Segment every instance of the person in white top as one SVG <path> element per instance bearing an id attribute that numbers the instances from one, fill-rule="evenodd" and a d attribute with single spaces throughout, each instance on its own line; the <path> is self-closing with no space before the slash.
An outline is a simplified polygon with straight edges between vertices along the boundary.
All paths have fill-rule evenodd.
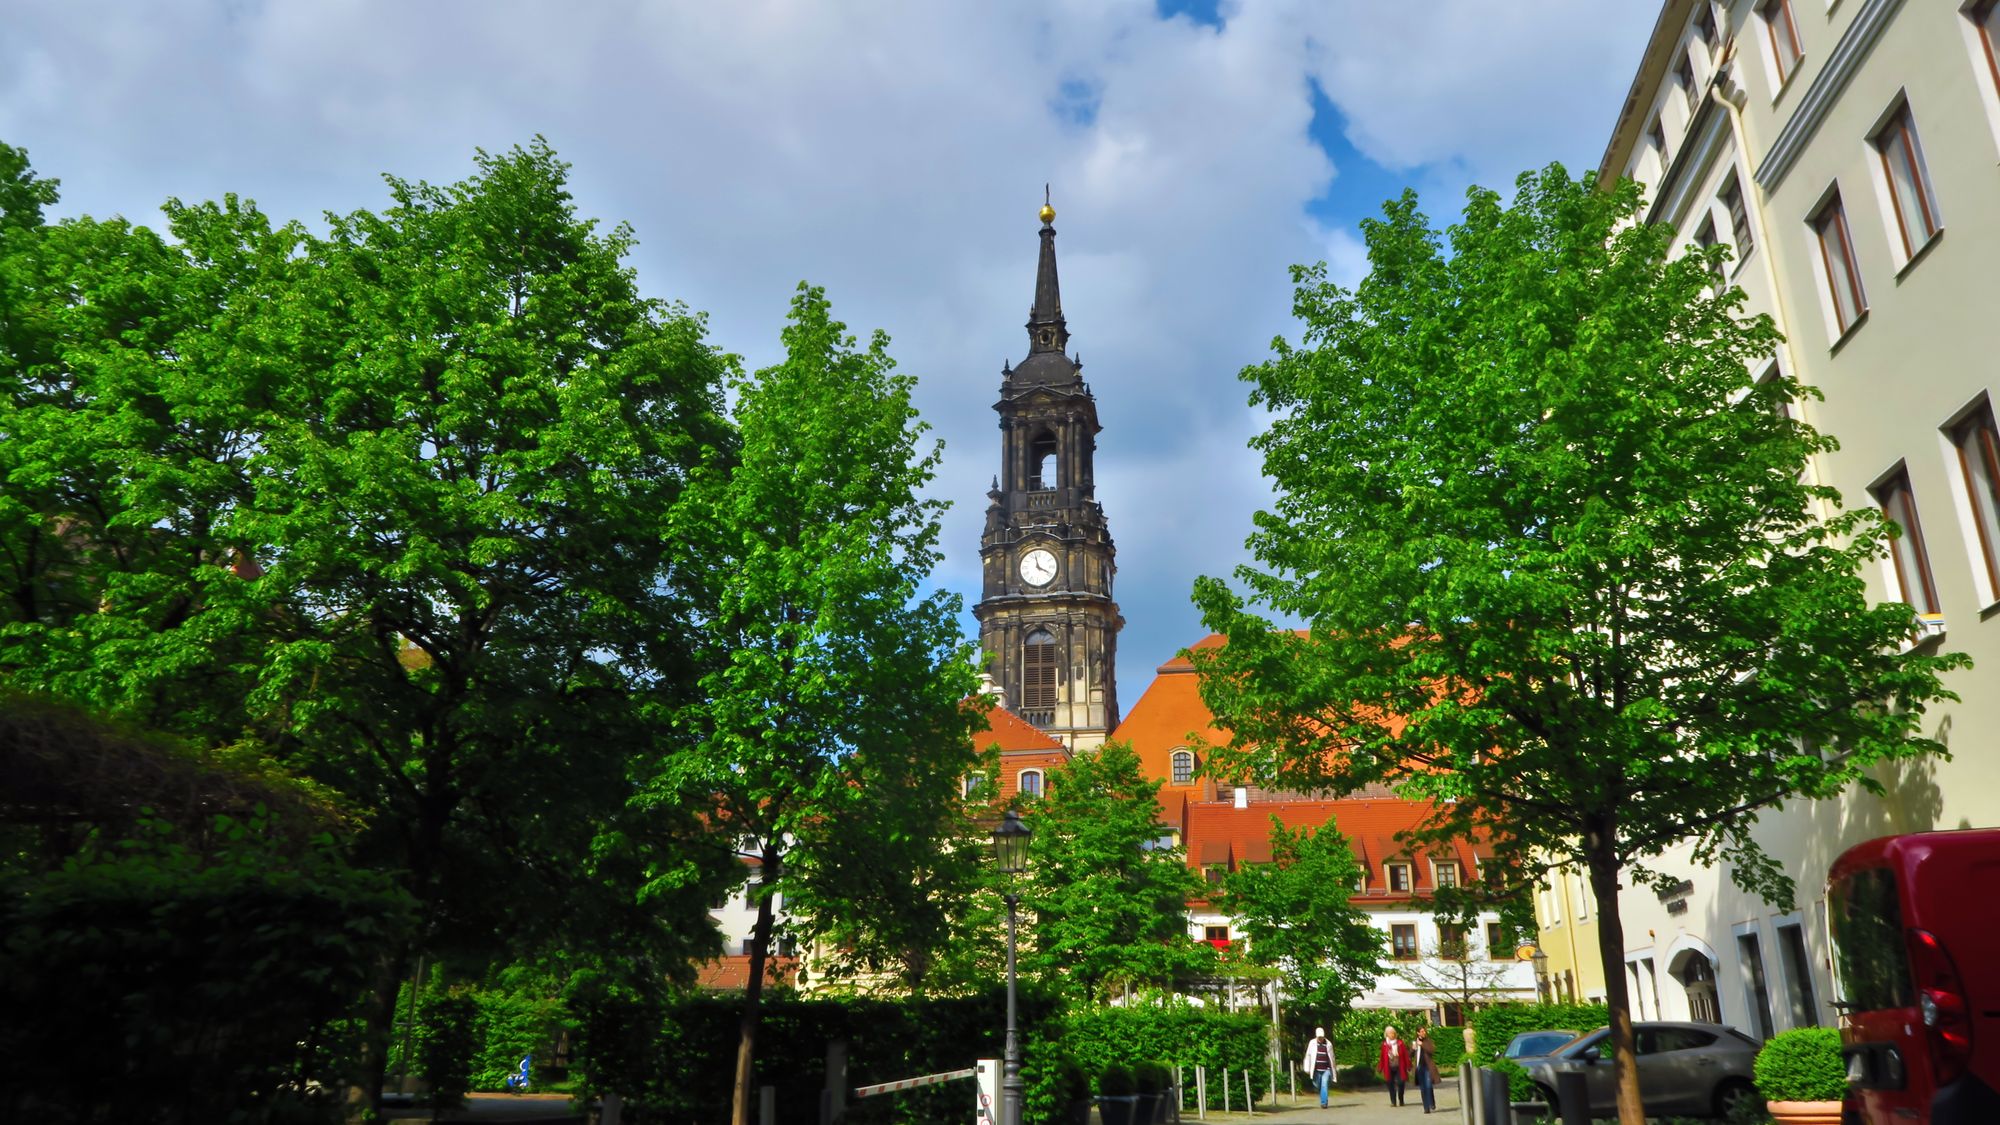
<path id="1" fill-rule="evenodd" d="M 1329 1085 L 1333 1076 L 1335 1067 L 1333 1046 L 1323 1027 L 1316 1027 L 1314 1035 L 1307 1043 L 1300 1067 L 1316 1085 L 1322 1109 L 1328 1106 Z"/>

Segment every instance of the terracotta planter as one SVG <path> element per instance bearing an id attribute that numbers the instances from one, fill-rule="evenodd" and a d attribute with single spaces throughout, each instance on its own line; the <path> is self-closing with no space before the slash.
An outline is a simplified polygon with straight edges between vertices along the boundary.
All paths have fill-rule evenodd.
<path id="1" fill-rule="evenodd" d="M 1767 1110 L 1777 1125 L 1840 1125 L 1842 1109 L 1842 1103 L 1838 1101 L 1768 1101 Z"/>

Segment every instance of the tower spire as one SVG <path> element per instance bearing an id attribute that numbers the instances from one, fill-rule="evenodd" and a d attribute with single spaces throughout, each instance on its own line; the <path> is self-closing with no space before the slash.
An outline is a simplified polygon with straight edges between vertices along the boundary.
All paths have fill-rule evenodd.
<path id="1" fill-rule="evenodd" d="M 1027 326 L 1030 338 L 1031 352 L 1054 352 L 1060 355 L 1066 347 L 1068 337 L 1061 307 L 1054 243 L 1055 233 L 1053 226 L 1055 211 L 1049 201 L 1049 187 L 1045 183 L 1045 202 L 1039 213 L 1042 224 L 1040 232 L 1040 249 L 1034 301 Z"/>

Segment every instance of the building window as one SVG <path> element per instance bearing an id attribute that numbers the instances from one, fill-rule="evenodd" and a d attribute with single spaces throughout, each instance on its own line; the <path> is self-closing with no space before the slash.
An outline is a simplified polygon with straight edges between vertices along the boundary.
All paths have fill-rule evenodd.
<path id="1" fill-rule="evenodd" d="M 1973 514 L 1977 538 L 1986 569 L 1991 597 L 2000 600 L 2000 436 L 1990 401 L 1981 403 L 1950 430 L 1951 439 L 1957 450 Z"/>
<path id="2" fill-rule="evenodd" d="M 1700 248 L 1705 251 L 1715 247 L 1719 241 L 1713 216 L 1705 218 L 1695 234 L 1695 241 Z M 1725 268 L 1721 260 L 1713 260 L 1706 267 L 1711 276 L 1714 292 L 1719 296 L 1725 289 Z"/>
<path id="3" fill-rule="evenodd" d="M 1690 117 L 1694 113 L 1697 102 L 1694 67 L 1690 57 L 1684 51 L 1675 73 L 1676 82 L 1680 86 Z"/>
<path id="4" fill-rule="evenodd" d="M 1720 197 L 1728 212 L 1735 252 L 1736 261 L 1740 262 L 1749 256 L 1755 246 L 1754 234 L 1747 215 L 1747 208 L 1739 180 L 1733 176 L 1721 190 Z"/>
<path id="5" fill-rule="evenodd" d="M 1714 13 L 1707 0 L 1699 0 L 1694 20 L 1694 26 L 1703 44 L 1711 53 L 1718 45 L 1719 37 L 1717 24 Z"/>
<path id="6" fill-rule="evenodd" d="M 1775 1033 L 1772 1021 L 1770 996 L 1758 937 L 1754 932 L 1737 935 L 1738 948 L 1747 996 L 1751 1006 L 1755 1032 L 1760 1039 L 1770 1039 Z"/>
<path id="7" fill-rule="evenodd" d="M 1580 921 L 1589 919 L 1590 914 L 1590 891 L 1584 879 L 1578 878 L 1575 882 L 1575 918 Z"/>
<path id="8" fill-rule="evenodd" d="M 1043 790 L 1043 772 L 1036 769 L 1030 769 L 1021 771 L 1019 778 L 1019 791 L 1024 795 L 1034 797 L 1041 797 Z"/>
<path id="9" fill-rule="evenodd" d="M 1905 260 L 1912 257 L 1942 226 L 1911 113 L 1906 103 L 1894 113 L 1871 140 L 1881 158 L 1889 189 L 1888 194 Z"/>
<path id="10" fill-rule="evenodd" d="M 1489 960 L 1502 961 L 1512 959 L 1512 950 L 1507 948 L 1502 923 L 1489 921 L 1486 925 L 1486 937 Z"/>
<path id="11" fill-rule="evenodd" d="M 1810 966 L 1803 939 L 1803 926 L 1794 923 L 1778 925 L 1777 931 L 1781 954 L 1789 987 L 1788 995 L 1792 1027 L 1816 1027 L 1819 1023 L 1815 1001 Z"/>
<path id="12" fill-rule="evenodd" d="M 1411 889 L 1411 870 L 1409 864 L 1393 863 L 1385 864 L 1385 872 L 1388 889 L 1392 893 L 1408 893 Z"/>
<path id="13" fill-rule="evenodd" d="M 1057 689 L 1060 676 L 1060 663 L 1058 647 L 1053 636 L 1045 630 L 1037 629 L 1027 637 L 1023 653 L 1021 705 L 1024 711 L 1053 711 L 1057 702 Z"/>
<path id="14" fill-rule="evenodd" d="M 965 778 L 963 782 L 963 793 L 966 798 L 971 798 L 977 795 L 984 787 L 987 778 L 981 775 L 972 775 Z"/>
<path id="15" fill-rule="evenodd" d="M 1226 872 L 1224 865 L 1209 865 L 1204 871 L 1205 882 L 1210 886 L 1220 886 L 1225 880 Z"/>
<path id="16" fill-rule="evenodd" d="M 788 934 L 780 934 L 775 938 L 776 948 L 776 955 L 780 957 L 795 957 L 797 953 L 797 942 L 795 936 Z"/>
<path id="17" fill-rule="evenodd" d="M 1844 334 L 1866 310 L 1866 301 L 1853 251 L 1853 245 L 1841 199 L 1837 191 L 1811 220 L 1822 254 L 1822 260 L 1835 316 L 1836 336 Z"/>
<path id="18" fill-rule="evenodd" d="M 1461 961 L 1469 959 L 1466 926 L 1452 924 L 1439 924 L 1439 955 L 1444 960 Z"/>
<path id="19" fill-rule="evenodd" d="M 1456 861 L 1445 861 L 1434 864 L 1435 874 L 1435 885 L 1440 888 L 1455 887 L 1460 885 L 1459 876 L 1460 872 L 1459 865 Z"/>
<path id="20" fill-rule="evenodd" d="M 1391 924 L 1393 958 L 1397 960 L 1412 961 L 1419 959 L 1415 924 Z"/>
<path id="21" fill-rule="evenodd" d="M 1938 610 L 1934 585 L 1907 470 L 1900 468 L 1871 490 L 1881 507 L 1883 514 L 1901 530 L 1891 545 L 1891 556 L 1902 599 L 1921 615 L 1936 614 Z"/>
<path id="22" fill-rule="evenodd" d="M 1664 176 L 1669 162 L 1669 155 L 1666 134 L 1661 118 L 1655 117 L 1648 129 L 1648 138 L 1658 157 L 1662 176 Z"/>
<path id="23" fill-rule="evenodd" d="M 1195 758 L 1192 752 L 1185 749 L 1176 749 L 1171 756 L 1171 773 L 1173 785 L 1186 785 L 1192 782 L 1195 765 Z"/>
<path id="24" fill-rule="evenodd" d="M 1779 86 L 1783 85 L 1795 71 L 1803 56 L 1789 0 L 1765 0 L 1757 9 L 1766 31 Z"/>
<path id="25" fill-rule="evenodd" d="M 1051 490 L 1057 486 L 1057 440 L 1054 434 L 1045 430 L 1031 442 L 1029 461 L 1031 471 L 1028 486 L 1030 490 Z"/>
<path id="26" fill-rule="evenodd" d="M 1781 376 L 1781 368 L 1775 359 L 1759 373 L 1755 381 L 1760 385 L 1776 382 Z M 1794 417 L 1791 399 L 1782 399 L 1773 404 L 1773 413 L 1780 417 L 1789 419 Z"/>
<path id="27" fill-rule="evenodd" d="M 1218 949 L 1228 949 L 1231 943 L 1229 926 L 1223 925 L 1209 925 L 1204 927 L 1205 935 L 1204 940 L 1212 946 Z"/>

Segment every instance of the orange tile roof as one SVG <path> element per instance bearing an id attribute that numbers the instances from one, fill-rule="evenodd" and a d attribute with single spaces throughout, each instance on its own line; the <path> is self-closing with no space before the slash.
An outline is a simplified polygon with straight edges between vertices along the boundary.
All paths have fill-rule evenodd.
<path id="1" fill-rule="evenodd" d="M 1197 736 L 1219 745 L 1228 742 L 1228 733 L 1213 725 L 1213 716 L 1199 697 L 1199 681 L 1192 664 L 1179 653 L 1158 668 L 1155 678 L 1110 737 L 1130 744 L 1147 776 L 1164 781 L 1159 797 L 1164 813 L 1172 809 L 1174 799 L 1196 799 L 1203 795 L 1203 783 L 1200 778 L 1186 785 L 1174 785 L 1171 758 L 1174 749 L 1188 748 L 1191 738 Z M 1192 647 L 1198 649 L 1220 647 L 1225 638 L 1213 633 Z"/>
<path id="2" fill-rule="evenodd" d="M 995 707 L 986 713 L 986 722 L 973 732 L 973 744 L 976 750 L 982 751 L 995 746 L 1003 752 L 1026 750 L 1064 750 L 1063 744 L 1004 708 Z"/>
<path id="3" fill-rule="evenodd" d="M 724 955 L 699 965 L 696 987 L 708 991 L 744 991 L 749 979 L 749 954 Z M 774 956 L 766 959 L 766 984 L 791 984 L 799 967 L 799 958 Z"/>
<path id="4" fill-rule="evenodd" d="M 1412 852 L 1395 837 L 1420 825 L 1432 810 L 1432 802 L 1392 798 L 1343 798 L 1315 800 L 1254 801 L 1241 808 L 1228 801 L 1192 801 L 1187 805 L 1185 835 L 1186 854 L 1189 865 L 1198 869 L 1221 863 L 1232 870 L 1245 863 L 1269 862 L 1271 854 L 1269 835 L 1274 814 L 1288 829 L 1319 828 L 1331 817 L 1368 873 L 1368 891 L 1355 896 L 1356 901 L 1397 900 L 1423 896 L 1435 889 L 1430 862 L 1413 862 Z M 1417 852 L 1416 861 L 1458 861 L 1461 880 L 1470 881 L 1477 865 L 1492 854 L 1482 842 L 1459 840 Z M 1412 892 L 1387 893 L 1384 862 L 1411 862 L 1413 882 Z"/>

